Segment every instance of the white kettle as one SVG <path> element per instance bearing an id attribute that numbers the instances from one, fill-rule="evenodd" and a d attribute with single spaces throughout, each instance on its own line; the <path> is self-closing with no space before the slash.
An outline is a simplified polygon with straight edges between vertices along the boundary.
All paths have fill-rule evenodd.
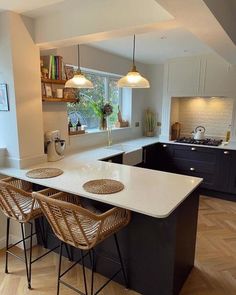
<path id="1" fill-rule="evenodd" d="M 201 126 L 197 126 L 195 129 L 195 132 L 193 132 L 194 138 L 196 140 L 203 140 L 205 137 L 205 127 Z"/>

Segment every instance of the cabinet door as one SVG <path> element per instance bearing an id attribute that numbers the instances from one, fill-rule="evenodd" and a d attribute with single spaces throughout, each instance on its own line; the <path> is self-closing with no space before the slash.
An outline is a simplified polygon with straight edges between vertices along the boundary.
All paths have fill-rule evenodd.
<path id="1" fill-rule="evenodd" d="M 154 145 L 150 145 L 143 148 L 143 167 L 149 169 L 157 169 L 157 165 L 158 149 L 158 144 L 152 144 Z"/>
<path id="2" fill-rule="evenodd" d="M 223 59 L 217 56 L 213 55 L 212 56 L 208 56 L 205 61 L 205 76 L 203 80 L 204 81 L 203 90 L 203 95 L 208 96 L 230 96 L 235 94 L 235 79 L 232 78 L 235 77 L 235 71 L 231 65 L 229 64 Z"/>
<path id="3" fill-rule="evenodd" d="M 203 178 L 203 181 L 201 185 L 202 188 L 212 189 L 216 189 L 217 182 L 218 178 L 218 166 L 219 168 L 218 161 L 219 151 L 215 149 L 211 148 L 199 147 L 186 145 L 175 145 L 173 148 L 173 159 L 174 165 L 176 172 L 181 174 Z"/>
<path id="4" fill-rule="evenodd" d="M 195 96 L 199 94 L 200 78 L 200 68 L 201 62 L 200 57 L 193 58 L 188 58 L 177 60 L 172 61 L 168 62 L 167 91 L 171 96 Z"/>
<path id="5" fill-rule="evenodd" d="M 230 159 L 231 157 L 230 166 L 230 170 L 229 168 L 230 173 L 228 187 L 228 191 L 233 194 L 236 194 L 236 151 L 229 151 L 229 152 L 231 156 Z"/>
<path id="6" fill-rule="evenodd" d="M 172 147 L 173 145 L 165 143 L 159 143 L 158 146 L 157 165 L 157 170 L 159 170 L 167 172 L 175 172 L 173 161 L 172 153 L 173 151 Z"/>
<path id="7" fill-rule="evenodd" d="M 232 184 L 229 182 L 233 182 L 233 178 L 231 176 L 231 167 L 233 159 L 233 152 L 229 150 L 220 150 L 219 165 L 219 170 L 218 177 L 217 186 L 216 190 L 223 192 L 230 193 Z"/>

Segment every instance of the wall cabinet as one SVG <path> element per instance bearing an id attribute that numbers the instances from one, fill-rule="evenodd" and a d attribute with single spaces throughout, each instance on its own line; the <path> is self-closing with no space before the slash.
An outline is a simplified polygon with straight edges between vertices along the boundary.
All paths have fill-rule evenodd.
<path id="1" fill-rule="evenodd" d="M 200 58 L 184 58 L 186 59 L 171 61 L 168 65 L 168 93 L 172 96 L 194 96 L 198 94 L 199 90 L 200 65 Z"/>
<path id="2" fill-rule="evenodd" d="M 170 96 L 208 96 L 219 96 L 236 97 L 236 87 L 235 83 L 236 77 L 236 70 L 235 66 L 232 66 L 219 56 L 215 54 L 210 55 L 180 58 L 169 61 L 166 66 L 167 75 L 166 76 L 167 94 Z"/>
<path id="3" fill-rule="evenodd" d="M 208 96 L 227 96 L 229 97 L 235 94 L 235 81 L 233 81 L 232 77 L 235 76 L 234 71 L 235 73 L 235 69 L 223 59 L 215 56 L 210 56 L 205 59 L 204 68 L 203 90 L 202 91 L 203 95 Z"/>

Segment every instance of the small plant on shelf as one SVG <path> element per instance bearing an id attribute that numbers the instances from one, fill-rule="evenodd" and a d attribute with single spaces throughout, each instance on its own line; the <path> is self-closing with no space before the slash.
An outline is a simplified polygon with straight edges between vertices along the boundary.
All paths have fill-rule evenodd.
<path id="1" fill-rule="evenodd" d="M 155 135 L 156 123 L 156 116 L 155 112 L 154 112 L 149 109 L 148 108 L 145 112 L 145 135 L 151 137 Z"/>

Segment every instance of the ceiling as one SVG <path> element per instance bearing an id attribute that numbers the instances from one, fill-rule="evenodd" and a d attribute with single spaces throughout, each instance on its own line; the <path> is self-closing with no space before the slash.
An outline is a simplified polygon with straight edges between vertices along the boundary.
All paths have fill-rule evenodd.
<path id="1" fill-rule="evenodd" d="M 65 1 L 63 0 L 1 0 L 0 3 L 0 11 L 7 10 L 13 11 L 19 13 L 24 13 L 28 11 L 31 11 L 36 9 L 54 4 L 60 2 Z"/>
<path id="2" fill-rule="evenodd" d="M 49 48 L 73 45 L 79 43 L 87 43 L 92 46 L 130 59 L 132 55 L 132 36 L 135 32 L 137 36 L 137 43 L 136 60 L 145 63 L 162 63 L 169 59 L 178 57 L 205 54 L 215 51 L 231 63 L 236 65 L 236 34 L 234 12 L 236 8 L 236 0 L 173 0 L 66 0 L 0 0 L 0 10 L 10 10 L 35 19 L 33 39 L 42 49 L 44 45 Z M 58 28 L 61 23 L 61 29 Z"/>
<path id="3" fill-rule="evenodd" d="M 140 34 L 136 36 L 136 60 L 143 63 L 152 64 L 162 63 L 169 59 L 179 57 L 189 56 L 202 54 L 206 54 L 212 52 L 212 51 L 208 46 L 204 44 L 196 37 L 194 35 L 183 28 L 176 28 L 174 29 L 165 31 L 163 30 L 152 32 L 144 34 Z M 107 40 L 99 42 L 89 43 L 89 45 L 109 52 L 115 54 L 129 58 L 133 57 L 132 56 L 133 36 L 129 36 L 127 37 Z"/>

